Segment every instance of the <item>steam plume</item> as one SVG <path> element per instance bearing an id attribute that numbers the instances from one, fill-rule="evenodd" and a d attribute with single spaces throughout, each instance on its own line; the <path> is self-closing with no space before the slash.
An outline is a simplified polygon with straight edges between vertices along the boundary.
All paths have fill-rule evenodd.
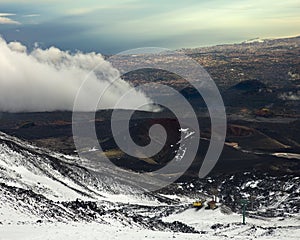
<path id="1" fill-rule="evenodd" d="M 96 89 L 108 89 L 103 97 L 101 106 L 105 108 L 113 108 L 118 99 L 127 91 L 132 88 L 128 83 L 121 79 L 117 70 L 112 67 L 110 63 L 105 60 L 101 54 L 93 53 L 83 53 L 79 52 L 72 54 L 54 47 L 45 50 L 37 48 L 30 52 L 28 52 L 27 48 L 19 42 L 13 42 L 7 43 L 4 39 L 0 37 L 0 111 L 17 112 L 49 111 L 60 110 L 72 110 L 75 97 L 82 83 L 89 74 L 90 85 L 81 90 L 85 94 L 87 103 L 90 99 L 95 99 Z M 141 103 L 148 104 L 152 102 L 142 93 L 135 90 L 122 106 L 131 110 Z M 79 111 L 90 111 L 84 105 Z M 112 86 L 110 82 L 117 79 Z M 92 71 L 96 66 L 99 66 L 96 70 Z"/>

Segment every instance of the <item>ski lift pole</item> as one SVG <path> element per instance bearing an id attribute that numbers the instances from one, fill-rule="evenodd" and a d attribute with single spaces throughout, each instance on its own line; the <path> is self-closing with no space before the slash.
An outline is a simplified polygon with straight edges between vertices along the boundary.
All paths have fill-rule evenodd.
<path id="1" fill-rule="evenodd" d="M 243 210 L 243 224 L 245 225 L 246 224 L 245 220 L 246 216 L 246 207 L 249 202 L 247 200 L 243 199 L 240 201 L 241 206 L 242 204 Z"/>

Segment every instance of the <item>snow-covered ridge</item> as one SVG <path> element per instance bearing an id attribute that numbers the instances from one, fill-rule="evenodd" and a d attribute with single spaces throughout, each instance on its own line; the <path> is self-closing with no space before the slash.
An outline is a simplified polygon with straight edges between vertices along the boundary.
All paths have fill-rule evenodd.
<path id="1" fill-rule="evenodd" d="M 148 203 L 155 204 L 156 199 L 151 197 L 143 196 L 140 190 L 134 186 L 130 186 L 130 182 L 126 182 L 126 178 L 122 184 L 121 182 L 122 178 L 117 176 L 113 169 L 106 168 L 100 173 L 81 165 L 81 158 L 74 156 L 70 156 L 34 146 L 27 142 L 8 135 L 4 133 L 0 132 L 0 183 L 32 191 L 54 201 L 69 201 L 78 199 L 87 200 L 105 200 L 110 199 L 122 202 L 141 202 L 141 197 Z"/>
<path id="2" fill-rule="evenodd" d="M 297 239 L 300 233 L 300 222 L 296 206 L 299 201 L 299 178 L 295 177 L 282 186 L 282 195 L 274 196 L 278 180 L 264 175 L 256 177 L 247 172 L 241 176 L 234 175 L 225 179 L 220 186 L 220 200 L 237 192 L 246 198 L 252 188 L 261 203 L 258 208 L 264 207 L 263 203 L 267 200 L 271 210 L 281 209 L 283 202 L 285 207 L 290 207 L 290 214 L 283 214 L 277 217 L 258 216 L 254 211 L 248 211 L 247 224 L 242 226 L 240 211 L 224 213 L 223 208 L 229 208 L 220 202 L 218 210 L 193 209 L 191 204 L 197 197 L 202 196 L 208 199 L 212 196 L 202 194 L 215 184 L 215 179 L 207 179 L 203 182 L 199 181 L 183 184 L 174 184 L 174 189 L 183 190 L 182 194 L 171 188 L 164 194 L 156 193 L 143 193 L 126 179 L 122 183 L 121 176 L 117 176 L 113 169 L 105 169 L 106 174 L 99 176 L 99 173 L 80 165 L 80 159 L 75 156 L 69 156 L 36 147 L 26 142 L 0 132 L 0 239 L 96 239 L 100 237 L 106 239 L 142 239 L 146 238 L 159 239 L 252 239 Z M 205 186 L 205 181 L 212 185 Z M 264 192 L 270 194 L 264 197 Z"/>

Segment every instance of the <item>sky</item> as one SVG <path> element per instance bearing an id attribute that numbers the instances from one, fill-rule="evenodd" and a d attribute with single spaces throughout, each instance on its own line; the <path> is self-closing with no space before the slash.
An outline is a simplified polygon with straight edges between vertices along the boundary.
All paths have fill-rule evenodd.
<path id="1" fill-rule="evenodd" d="M 0 35 L 7 41 L 19 41 L 26 45 L 28 49 L 38 46 L 44 49 L 54 45 L 60 49 L 74 51 L 79 50 L 85 52 L 95 51 L 105 54 L 112 54 L 134 48 L 145 47 L 162 47 L 172 49 L 206 46 L 227 43 L 235 43 L 254 38 L 271 38 L 300 35 L 300 0 L 165 0 L 88 0 L 84 1 L 64 0 L 18 0 L 0 0 Z"/>

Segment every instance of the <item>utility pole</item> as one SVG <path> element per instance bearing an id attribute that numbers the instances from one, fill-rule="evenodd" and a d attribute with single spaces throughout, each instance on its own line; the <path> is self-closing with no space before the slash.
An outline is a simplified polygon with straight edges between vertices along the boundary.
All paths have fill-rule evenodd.
<path id="1" fill-rule="evenodd" d="M 251 207 L 252 212 L 254 209 L 254 203 L 256 199 L 256 196 L 255 195 L 251 195 L 250 197 Z"/>
<path id="2" fill-rule="evenodd" d="M 245 199 L 241 199 L 240 204 L 242 205 L 243 209 L 243 223 L 245 226 L 246 222 L 245 224 L 246 212 L 246 207 L 248 204 L 250 202 Z"/>

